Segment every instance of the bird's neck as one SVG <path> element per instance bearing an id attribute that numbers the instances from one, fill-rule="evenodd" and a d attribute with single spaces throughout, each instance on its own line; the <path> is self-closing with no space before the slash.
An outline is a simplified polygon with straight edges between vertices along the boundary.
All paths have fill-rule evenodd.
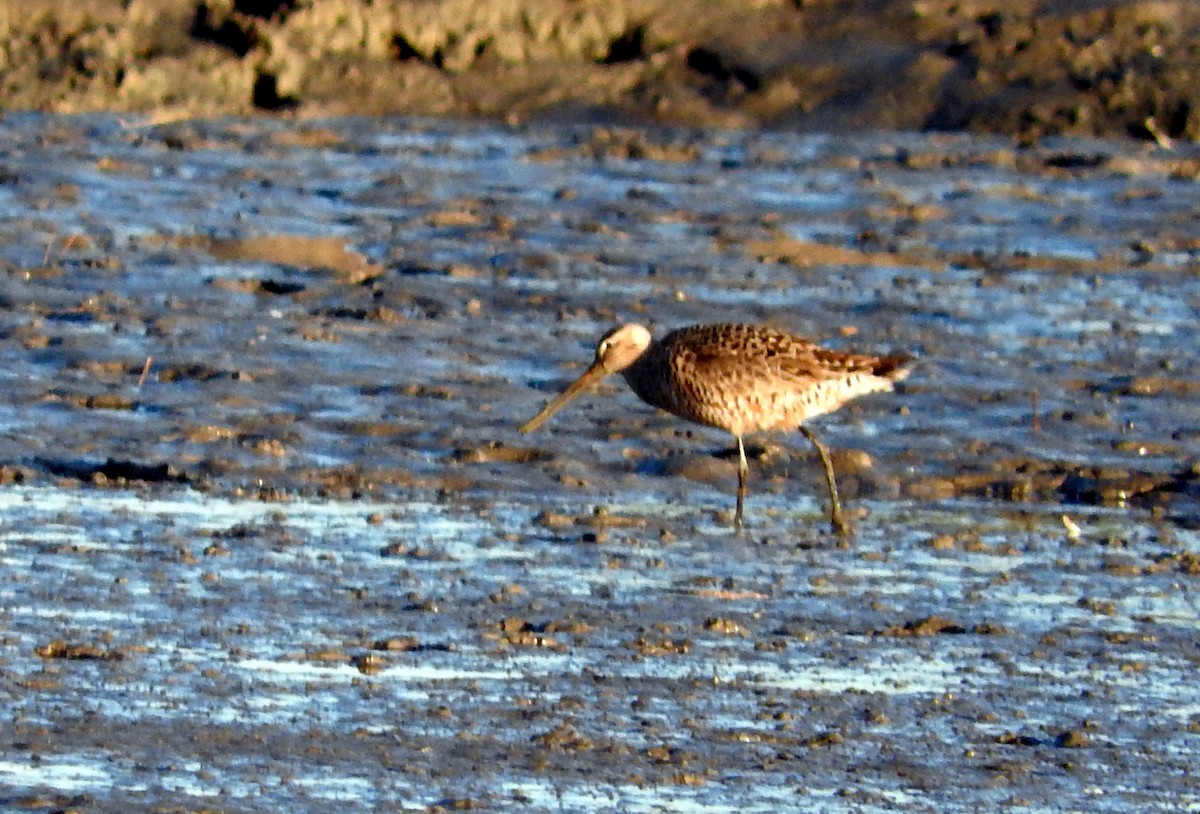
<path id="1" fill-rule="evenodd" d="M 667 367 L 655 358 L 658 350 L 657 345 L 652 345 L 646 352 L 622 372 L 623 377 L 633 392 L 643 401 L 653 406 L 670 411 L 675 407 L 670 396 L 670 384 Z"/>

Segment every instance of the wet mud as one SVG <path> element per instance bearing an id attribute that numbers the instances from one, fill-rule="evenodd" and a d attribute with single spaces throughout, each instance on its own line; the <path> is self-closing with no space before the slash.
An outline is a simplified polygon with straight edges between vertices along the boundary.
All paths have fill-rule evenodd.
<path id="1" fill-rule="evenodd" d="M 8 116 L 0 121 L 0 350 L 5 387 L 0 444 L 0 698 L 0 807 L 33 811 L 525 810 L 774 811 L 1178 810 L 1194 805 L 1200 713 L 1195 694 L 1200 556 L 1197 152 L 1100 141 L 1051 141 L 1023 150 L 999 140 L 878 133 L 844 137 L 535 127 L 510 129 L 409 120 L 213 121 L 153 127 L 107 117 Z M 772 323 L 846 349 L 914 354 L 917 369 L 894 393 L 861 399 L 813 427 L 832 450 L 855 535 L 828 535 L 819 461 L 800 435 L 755 438 L 745 534 L 730 531 L 737 466 L 725 436 L 649 410 L 613 381 L 527 437 L 515 429 L 590 360 L 595 339 L 615 323 L 638 320 L 656 329 L 727 319 Z"/>

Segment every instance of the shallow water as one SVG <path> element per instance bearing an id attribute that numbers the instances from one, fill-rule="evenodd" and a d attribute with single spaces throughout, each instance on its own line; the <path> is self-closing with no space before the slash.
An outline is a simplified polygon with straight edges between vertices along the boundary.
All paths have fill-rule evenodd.
<path id="1" fill-rule="evenodd" d="M 379 809 L 702 811 L 964 811 L 1009 804 L 1032 810 L 1172 810 L 1200 806 L 1194 783 L 1200 713 L 1191 679 L 1197 662 L 1200 411 L 1197 402 L 1200 221 L 1195 154 L 1069 141 L 1018 152 L 1001 140 L 885 134 L 846 137 L 500 129 L 415 121 L 209 122 L 146 128 L 112 119 L 5 116 L 0 164 L 0 367 L 9 397 L 0 409 L 1 691 L 9 714 L 0 748 L 0 799 L 7 807 L 245 811 Z M 654 413 L 613 384 L 525 438 L 514 429 L 587 362 L 597 335 L 626 319 L 667 327 L 723 319 L 771 322 L 847 348 L 915 353 L 918 369 L 897 393 L 863 399 L 818 424 L 835 451 L 858 533 L 844 544 L 826 533 L 816 459 L 798 438 L 773 438 L 753 457 L 746 535 L 728 531 L 735 469 L 721 435 Z"/>

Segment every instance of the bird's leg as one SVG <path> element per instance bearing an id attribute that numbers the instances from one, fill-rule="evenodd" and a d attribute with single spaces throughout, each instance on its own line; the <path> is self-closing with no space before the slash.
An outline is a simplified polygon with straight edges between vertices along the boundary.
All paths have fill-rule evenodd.
<path id="1" fill-rule="evenodd" d="M 742 438 L 739 434 L 737 437 L 739 457 L 738 480 L 738 485 L 734 523 L 736 530 L 741 531 L 743 528 L 743 508 L 748 472 L 748 467 Z"/>
<path id="2" fill-rule="evenodd" d="M 831 528 L 835 534 L 849 534 L 850 527 L 843 518 L 832 463 L 828 450 L 807 427 L 801 425 L 799 429 L 802 433 L 813 445 L 819 454 L 824 470 L 831 502 Z"/>

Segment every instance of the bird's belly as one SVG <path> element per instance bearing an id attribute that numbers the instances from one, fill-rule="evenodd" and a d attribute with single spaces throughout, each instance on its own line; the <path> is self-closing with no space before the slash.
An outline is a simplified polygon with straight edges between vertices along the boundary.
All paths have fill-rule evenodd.
<path id="1" fill-rule="evenodd" d="M 809 420 L 837 409 L 849 399 L 867 392 L 888 389 L 888 383 L 875 379 L 871 382 L 839 380 L 818 383 L 804 388 L 765 388 L 754 392 L 740 393 L 724 393 L 716 391 L 695 392 L 688 394 L 688 398 L 678 399 L 668 409 L 675 414 L 692 421 L 722 429 L 737 435 L 766 431 L 793 430 Z"/>

